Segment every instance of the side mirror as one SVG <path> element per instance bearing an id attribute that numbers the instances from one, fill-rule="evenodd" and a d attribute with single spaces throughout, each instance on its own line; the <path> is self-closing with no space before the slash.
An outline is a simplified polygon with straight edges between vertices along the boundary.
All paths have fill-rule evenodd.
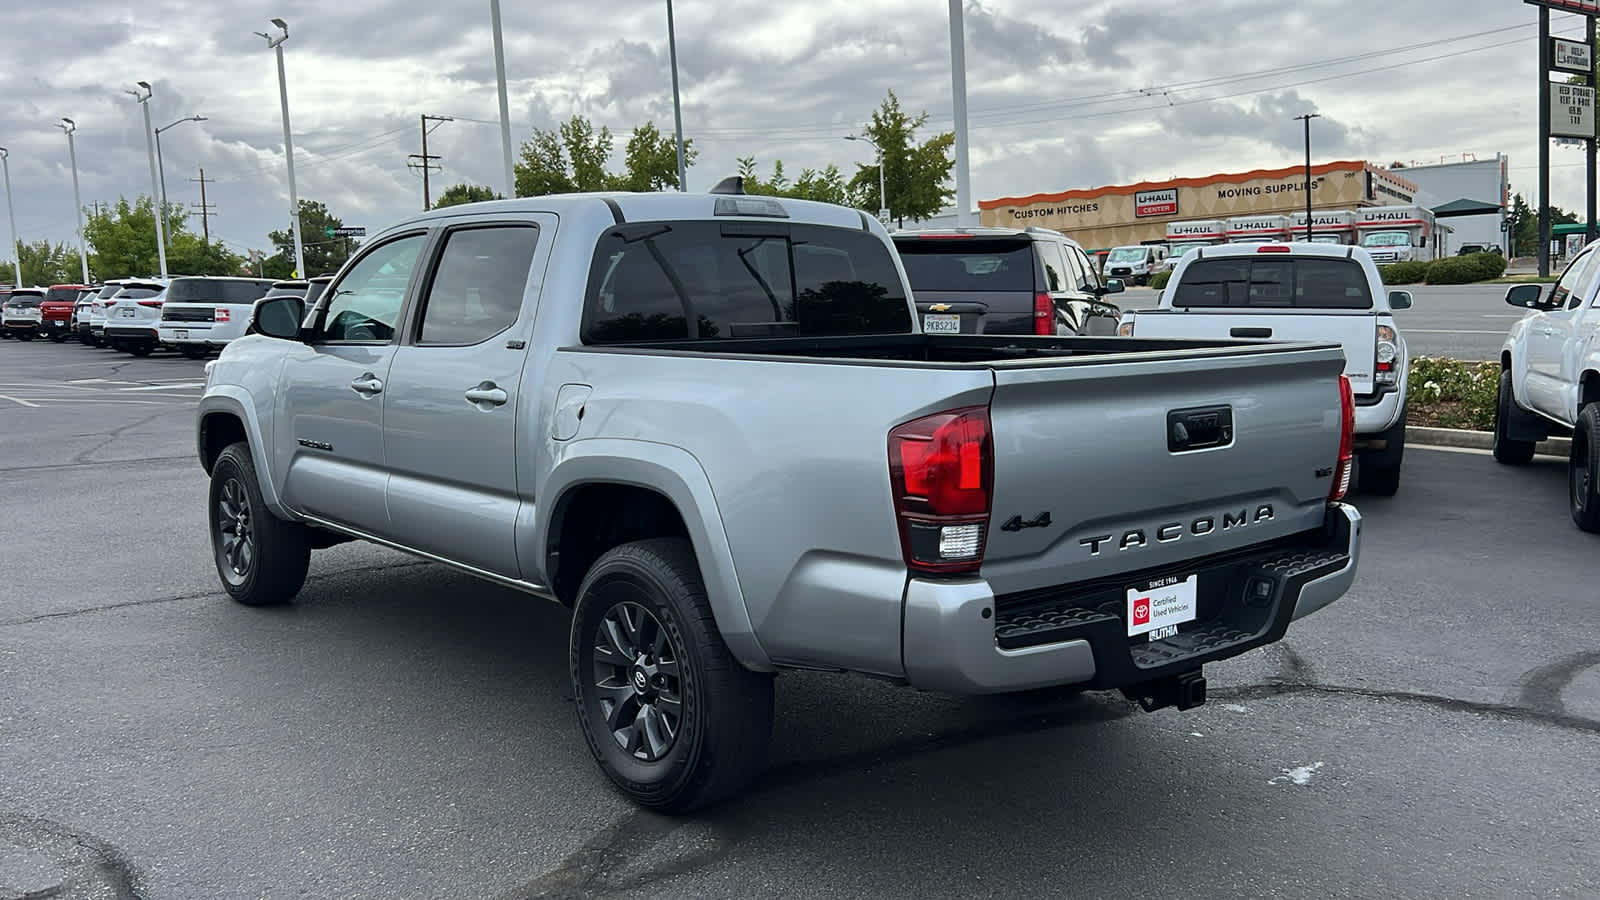
<path id="1" fill-rule="evenodd" d="M 280 296 L 259 301 L 254 305 L 250 325 L 251 329 L 266 336 L 290 340 L 298 340 L 300 335 L 300 324 L 304 314 L 304 303 L 302 298 L 291 296 Z"/>
<path id="2" fill-rule="evenodd" d="M 1100 295 L 1120 293 L 1126 289 L 1121 279 L 1111 278 L 1105 281 L 1103 286 L 1099 292 Z"/>
<path id="3" fill-rule="evenodd" d="M 1543 289 L 1540 284 L 1519 284 L 1508 288 L 1505 297 L 1505 302 L 1511 306 L 1530 309 L 1543 309 L 1542 299 Z"/>
<path id="4" fill-rule="evenodd" d="M 1412 295 L 1409 291 L 1401 290 L 1389 291 L 1388 298 L 1389 307 L 1393 310 L 1403 310 L 1412 308 L 1412 304 L 1413 300 Z"/>

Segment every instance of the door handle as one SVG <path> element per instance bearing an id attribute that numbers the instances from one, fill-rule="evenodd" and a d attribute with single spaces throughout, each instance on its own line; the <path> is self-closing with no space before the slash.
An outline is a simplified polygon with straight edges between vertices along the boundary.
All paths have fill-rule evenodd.
<path id="1" fill-rule="evenodd" d="M 369 396 L 375 395 L 381 392 L 383 388 L 383 382 L 369 373 L 351 382 L 350 387 L 358 393 Z"/>
<path id="2" fill-rule="evenodd" d="M 476 387 L 468 390 L 463 394 L 467 400 L 476 404 L 484 403 L 496 406 L 502 405 L 507 402 L 508 397 L 507 393 L 490 382 L 484 382 Z"/>

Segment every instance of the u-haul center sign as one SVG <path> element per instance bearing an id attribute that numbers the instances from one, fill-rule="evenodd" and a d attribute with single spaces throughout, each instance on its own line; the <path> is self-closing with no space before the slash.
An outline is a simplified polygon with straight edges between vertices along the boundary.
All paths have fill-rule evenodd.
<path id="1" fill-rule="evenodd" d="M 1550 84 L 1550 133 L 1554 136 L 1582 138 L 1594 138 L 1596 134 L 1594 101 L 1595 97 L 1594 89 L 1586 86 L 1562 84 Z"/>
<path id="2" fill-rule="evenodd" d="M 1178 214 L 1178 191 L 1175 187 L 1166 189 L 1141 191 L 1134 194 L 1134 209 L 1135 217 L 1141 217 L 1173 215 Z"/>

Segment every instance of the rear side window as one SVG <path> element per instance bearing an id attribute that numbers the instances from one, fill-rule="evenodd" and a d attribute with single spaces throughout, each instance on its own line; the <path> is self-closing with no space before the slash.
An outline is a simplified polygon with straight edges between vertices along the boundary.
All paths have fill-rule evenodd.
<path id="1" fill-rule="evenodd" d="M 272 285 L 270 281 L 247 281 L 196 279 L 175 281 L 168 287 L 167 300 L 174 303 L 203 302 L 244 305 L 252 304 L 263 297 Z"/>
<path id="2" fill-rule="evenodd" d="M 48 302 L 74 301 L 80 292 L 80 288 L 50 288 L 45 292 L 44 300 Z"/>
<path id="3" fill-rule="evenodd" d="M 519 316 L 538 234 L 534 226 L 502 226 L 456 230 L 449 234 L 427 293 L 418 335 L 418 344 L 470 345 L 479 343 L 509 328 Z"/>
<path id="4" fill-rule="evenodd" d="M 20 295 L 14 294 L 6 301 L 6 305 L 15 308 L 34 308 L 40 306 L 43 298 L 38 295 Z"/>
<path id="5" fill-rule="evenodd" d="M 628 224 L 607 231 L 597 246 L 589 280 L 583 337 L 590 344 L 661 340 L 908 333 L 913 329 L 907 298 L 889 248 L 866 231 L 824 226 L 782 223 L 694 221 Z"/>
<path id="6" fill-rule="evenodd" d="M 115 295 L 115 300 L 135 300 L 153 297 L 160 293 L 159 289 L 137 287 L 124 289 Z"/>
<path id="7" fill-rule="evenodd" d="M 1360 265 L 1350 260 L 1284 256 L 1215 257 L 1191 262 L 1173 291 L 1173 306 L 1180 308 L 1262 308 L 1371 309 L 1373 301 L 1364 272 Z"/>
<path id="8" fill-rule="evenodd" d="M 108 299 L 116 295 L 122 288 L 122 284 L 112 284 L 104 287 L 99 291 L 97 295 L 99 299 Z"/>
<path id="9" fill-rule="evenodd" d="M 1035 282 L 1033 243 L 1027 240 L 990 241 L 969 239 L 916 238 L 897 240 L 895 244 L 913 291 L 1033 291 Z"/>

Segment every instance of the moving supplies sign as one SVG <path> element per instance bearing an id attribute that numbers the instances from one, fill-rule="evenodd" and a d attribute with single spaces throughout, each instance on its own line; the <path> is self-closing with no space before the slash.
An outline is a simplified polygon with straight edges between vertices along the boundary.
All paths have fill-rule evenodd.
<path id="1" fill-rule="evenodd" d="M 1134 193 L 1134 212 L 1136 217 L 1162 216 L 1178 214 L 1178 192 L 1176 188 L 1142 191 Z"/>

